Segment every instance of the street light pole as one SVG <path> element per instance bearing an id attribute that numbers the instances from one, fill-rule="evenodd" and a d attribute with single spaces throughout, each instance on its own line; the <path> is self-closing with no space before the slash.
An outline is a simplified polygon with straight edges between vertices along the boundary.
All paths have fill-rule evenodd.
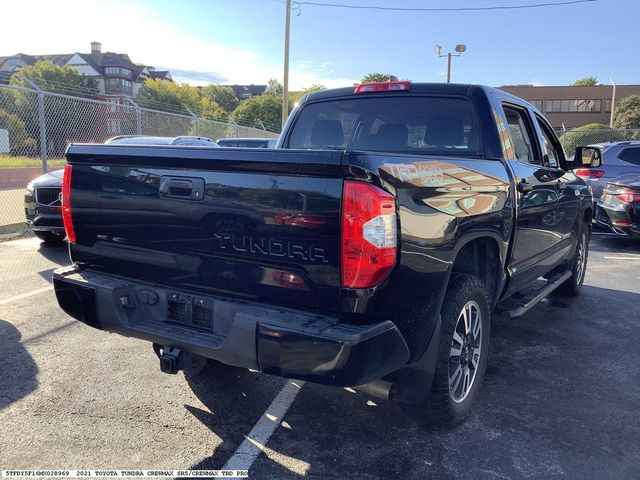
<path id="1" fill-rule="evenodd" d="M 283 127 L 288 117 L 288 104 L 289 76 L 289 51 L 290 29 L 291 0 L 286 0 L 285 25 L 285 34 L 284 57 L 284 68 L 283 91 L 282 114 L 282 125 Z"/>
<path id="2" fill-rule="evenodd" d="M 462 53 L 466 51 L 466 45 L 462 44 L 458 44 L 455 48 L 456 54 L 453 54 L 450 52 L 445 55 L 441 54 L 442 47 L 440 45 L 436 45 L 435 48 L 436 54 L 440 57 L 447 57 L 447 83 L 451 83 L 451 74 L 452 56 L 461 56 Z"/>
<path id="3" fill-rule="evenodd" d="M 613 87 L 612 92 L 611 108 L 610 117 L 610 127 L 613 128 L 614 120 L 615 105 L 616 93 L 616 85 L 611 78 L 607 78 L 611 83 Z"/>

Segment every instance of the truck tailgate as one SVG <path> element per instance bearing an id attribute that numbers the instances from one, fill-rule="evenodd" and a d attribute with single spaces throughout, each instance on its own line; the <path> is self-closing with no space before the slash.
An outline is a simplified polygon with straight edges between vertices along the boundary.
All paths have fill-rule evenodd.
<path id="1" fill-rule="evenodd" d="M 71 248 L 72 259 L 82 267 L 155 283 L 167 287 L 313 309 L 338 310 L 340 294 L 340 210 L 342 187 L 341 153 L 324 151 L 210 149 L 202 148 L 95 145 L 71 145 L 66 158 L 72 167 L 71 205 L 76 241 Z"/>

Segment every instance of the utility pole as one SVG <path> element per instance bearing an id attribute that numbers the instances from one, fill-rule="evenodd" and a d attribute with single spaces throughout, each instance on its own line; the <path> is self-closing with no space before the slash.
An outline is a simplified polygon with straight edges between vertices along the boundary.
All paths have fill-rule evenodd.
<path id="1" fill-rule="evenodd" d="M 466 51 L 466 45 L 462 44 L 459 44 L 455 46 L 456 55 L 450 52 L 445 55 L 441 54 L 442 47 L 440 45 L 436 45 L 435 48 L 436 55 L 440 57 L 447 57 L 447 83 L 451 83 L 451 74 L 452 56 L 461 56 L 462 53 Z"/>
<path id="2" fill-rule="evenodd" d="M 289 53 L 290 31 L 291 0 L 286 0 L 285 25 L 285 34 L 284 57 L 284 70 L 283 91 L 282 114 L 282 125 L 283 127 L 289 115 L 288 108 L 289 74 Z"/>
<path id="3" fill-rule="evenodd" d="M 614 122 L 615 103 L 616 95 L 616 85 L 611 78 L 608 78 L 613 87 L 612 92 L 611 108 L 610 117 L 610 127 L 613 128 Z"/>

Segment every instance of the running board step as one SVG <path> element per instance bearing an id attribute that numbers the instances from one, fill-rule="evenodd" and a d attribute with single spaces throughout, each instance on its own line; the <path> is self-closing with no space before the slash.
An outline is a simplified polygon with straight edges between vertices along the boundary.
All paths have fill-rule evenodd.
<path id="1" fill-rule="evenodd" d="M 548 279 L 547 283 L 540 289 L 531 291 L 524 296 L 517 299 L 514 307 L 509 310 L 509 313 L 512 318 L 520 317 L 530 310 L 536 304 L 547 296 L 562 284 L 566 280 L 571 277 L 572 273 L 570 270 L 566 270 L 566 271 L 559 273 Z"/>

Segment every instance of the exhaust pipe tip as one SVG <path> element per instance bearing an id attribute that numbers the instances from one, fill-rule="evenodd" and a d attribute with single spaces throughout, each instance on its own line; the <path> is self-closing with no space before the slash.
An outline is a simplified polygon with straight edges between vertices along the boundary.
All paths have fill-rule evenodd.
<path id="1" fill-rule="evenodd" d="M 386 400 L 392 400 L 395 394 L 395 386 L 393 383 L 383 380 L 377 380 L 372 382 L 358 386 L 352 388 L 356 390 L 367 394 L 374 397 Z"/>

